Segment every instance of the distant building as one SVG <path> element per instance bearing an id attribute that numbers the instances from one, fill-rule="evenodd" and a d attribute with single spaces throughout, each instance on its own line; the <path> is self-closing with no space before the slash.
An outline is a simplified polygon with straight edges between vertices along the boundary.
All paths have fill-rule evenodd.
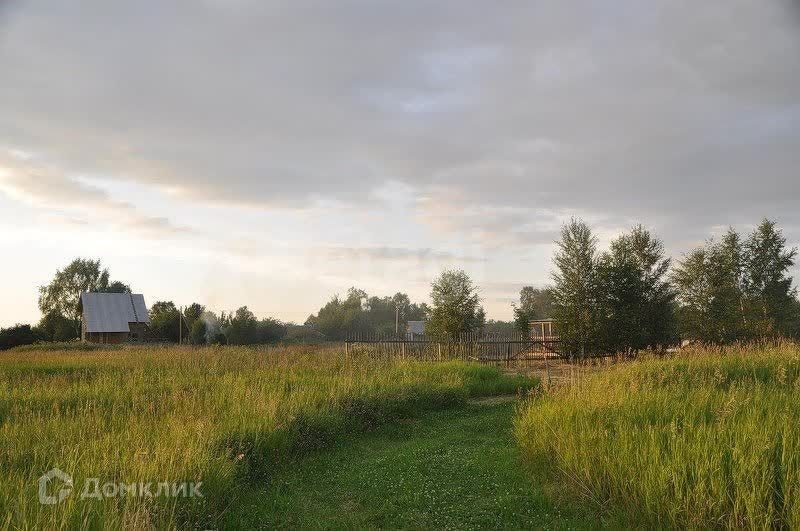
<path id="1" fill-rule="evenodd" d="M 82 332 L 81 336 L 82 340 L 95 343 L 112 343 L 117 344 L 132 341 L 138 341 L 145 338 L 150 320 L 143 295 L 126 293 L 82 293 L 80 302 L 81 310 Z"/>
<path id="2" fill-rule="evenodd" d="M 411 339 L 417 338 L 421 337 L 425 335 L 425 329 L 426 321 L 407 321 L 407 336 Z"/>
<path id="3" fill-rule="evenodd" d="M 547 341 L 554 341 L 559 339 L 558 332 L 553 319 L 543 319 L 539 320 L 534 320 L 530 322 L 530 336 L 532 340 Z"/>

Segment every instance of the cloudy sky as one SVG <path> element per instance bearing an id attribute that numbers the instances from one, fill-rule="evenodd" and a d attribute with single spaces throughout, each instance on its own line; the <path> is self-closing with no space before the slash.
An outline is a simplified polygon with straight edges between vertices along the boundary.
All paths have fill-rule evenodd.
<path id="1" fill-rule="evenodd" d="M 432 278 L 445 267 L 463 267 L 477 280 L 490 318 L 507 319 L 521 285 L 547 283 L 554 238 L 561 223 L 575 215 L 590 221 L 603 242 L 639 221 L 658 233 L 674 257 L 729 225 L 746 230 L 766 215 L 778 221 L 792 244 L 800 241 L 800 8 L 792 1 L 752 0 L 575 2 L 424 0 L 89 2 L 0 0 L 0 244 L 4 252 L 0 282 L 0 325 L 37 320 L 36 289 L 76 256 L 101 258 L 112 274 L 152 300 L 171 299 L 182 305 L 197 300 L 219 311 L 247 304 L 257 313 L 301 322 L 333 294 L 354 285 L 378 295 L 404 291 L 426 300 Z"/>

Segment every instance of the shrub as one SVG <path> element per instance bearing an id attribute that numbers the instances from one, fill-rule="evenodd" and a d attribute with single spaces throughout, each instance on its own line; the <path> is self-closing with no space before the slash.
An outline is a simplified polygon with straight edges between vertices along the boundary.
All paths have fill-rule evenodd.
<path id="1" fill-rule="evenodd" d="M 38 333 L 27 324 L 23 325 L 18 325 L 8 328 L 0 329 L 0 350 L 6 350 L 17 346 L 33 344 L 39 339 Z"/>

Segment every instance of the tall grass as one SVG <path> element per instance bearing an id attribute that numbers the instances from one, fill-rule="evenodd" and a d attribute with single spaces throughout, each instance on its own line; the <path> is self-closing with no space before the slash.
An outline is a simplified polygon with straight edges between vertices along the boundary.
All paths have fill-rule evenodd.
<path id="1" fill-rule="evenodd" d="M 260 349 L 222 347 L 199 350 L 157 347 L 85 352 L 24 351 L 0 354 L 0 527 L 25 528 L 213 527 L 237 491 L 252 480 L 268 480 L 271 472 L 293 454 L 324 446 L 344 433 L 361 430 L 424 409 L 442 408 L 462 404 L 468 397 L 512 392 L 529 384 L 528 380 L 506 377 L 493 368 L 457 363 L 429 364 L 407 361 L 344 357 L 339 350 L 299 347 Z M 201 498 L 150 497 L 132 496 L 83 500 L 79 493 L 88 478 L 99 478 L 100 483 L 203 482 Z M 48 507 L 38 502 L 37 479 L 53 466 L 72 474 L 76 490 L 61 503 Z"/>
<path id="2" fill-rule="evenodd" d="M 800 347 L 790 344 L 709 350 L 695 349 L 668 359 L 649 359 L 628 363 L 541 395 L 522 410 L 516 422 L 516 436 L 534 474 L 552 474 L 563 481 L 561 496 L 632 525 L 653 527 L 800 528 Z"/>

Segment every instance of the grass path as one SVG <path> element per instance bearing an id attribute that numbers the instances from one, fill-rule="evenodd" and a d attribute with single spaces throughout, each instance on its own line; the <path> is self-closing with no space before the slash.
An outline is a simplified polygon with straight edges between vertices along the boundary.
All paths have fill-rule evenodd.
<path id="1" fill-rule="evenodd" d="M 269 486 L 253 490 L 238 498 L 223 522 L 224 527 L 255 528 L 439 528 L 462 529 L 487 528 L 562 528 L 588 527 L 590 523 L 559 512 L 549 501 L 539 486 L 533 485 L 520 464 L 518 451 L 511 434 L 511 425 L 516 405 L 514 401 L 489 401 L 472 404 L 466 408 L 432 413 L 379 428 L 373 432 L 346 440 L 335 447 L 305 457 L 276 472 Z"/>

